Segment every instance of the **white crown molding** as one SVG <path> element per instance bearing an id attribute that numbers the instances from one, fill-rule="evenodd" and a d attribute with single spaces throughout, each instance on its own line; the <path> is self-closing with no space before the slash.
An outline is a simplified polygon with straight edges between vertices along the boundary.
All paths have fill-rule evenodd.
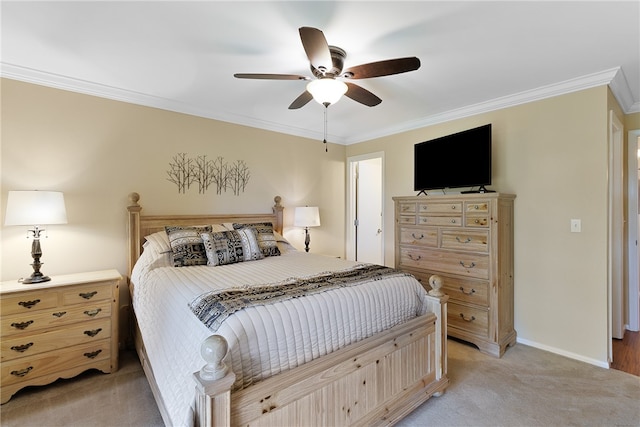
<path id="1" fill-rule="evenodd" d="M 626 79 L 621 69 L 617 67 L 599 72 L 507 96 L 414 120 L 401 123 L 385 129 L 367 134 L 361 134 L 354 138 L 343 138 L 330 134 L 332 142 L 344 145 L 349 145 L 475 115 L 510 107 L 603 85 L 609 85 L 614 95 L 626 114 L 640 111 L 640 102 L 634 102 Z M 322 139 L 320 132 L 259 120 L 245 116 L 209 111 L 172 100 L 64 76 L 0 62 L 0 76 L 16 80 L 89 95 L 212 119 L 312 139 Z"/>
<path id="2" fill-rule="evenodd" d="M 388 128 L 383 132 L 378 132 L 365 135 L 359 135 L 357 139 L 348 140 L 347 145 L 417 129 L 471 116 L 511 107 L 586 89 L 599 86 L 610 84 L 615 76 L 622 74 L 619 67 L 607 70 L 526 91 L 484 102 L 448 111 L 412 121 L 401 123 L 392 128 Z M 631 99 L 630 91 L 623 76 L 624 85 L 620 84 L 616 89 L 627 95 L 619 94 L 627 97 L 623 99 Z M 615 92 L 613 86 L 611 90 Z"/>

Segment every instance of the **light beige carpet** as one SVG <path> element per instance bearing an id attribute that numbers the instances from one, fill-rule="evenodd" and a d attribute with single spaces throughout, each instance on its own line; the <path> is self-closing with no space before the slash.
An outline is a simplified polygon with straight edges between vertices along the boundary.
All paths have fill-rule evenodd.
<path id="1" fill-rule="evenodd" d="M 600 368 L 520 344 L 509 349 L 500 360 L 480 353 L 475 347 L 449 339 L 449 375 L 451 383 L 444 396 L 431 399 L 398 424 L 403 427 L 422 426 L 640 426 L 640 378 L 623 372 Z M 163 424 L 147 383 L 134 353 L 127 351 L 121 354 L 120 371 L 107 375 L 91 371 L 71 380 L 61 380 L 50 386 L 29 388 L 18 393 L 7 404 L 0 406 L 0 423 L 3 427 L 52 426 L 162 426 Z"/>

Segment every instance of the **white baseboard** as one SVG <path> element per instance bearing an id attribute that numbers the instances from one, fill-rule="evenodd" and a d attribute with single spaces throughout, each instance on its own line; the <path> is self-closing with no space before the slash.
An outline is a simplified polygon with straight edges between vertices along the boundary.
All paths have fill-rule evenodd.
<path id="1" fill-rule="evenodd" d="M 594 359 L 553 347 L 549 346 L 543 344 L 518 337 L 516 342 L 526 345 L 557 354 L 576 360 L 607 369 L 611 368 L 610 367 L 608 362 Z"/>

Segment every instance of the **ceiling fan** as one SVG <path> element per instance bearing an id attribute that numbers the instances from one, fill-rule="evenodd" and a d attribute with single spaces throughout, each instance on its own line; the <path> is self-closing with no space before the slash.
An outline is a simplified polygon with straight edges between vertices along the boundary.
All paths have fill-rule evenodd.
<path id="1" fill-rule="evenodd" d="M 300 75 L 280 74 L 259 74 L 237 73 L 233 77 L 245 79 L 298 80 L 309 80 L 305 91 L 292 102 L 288 109 L 299 109 L 313 99 L 326 107 L 336 102 L 344 95 L 362 104 L 371 107 L 379 104 L 383 101 L 373 93 L 362 87 L 347 80 L 372 78 L 402 73 L 417 70 L 420 66 L 420 60 L 416 57 L 409 57 L 386 60 L 354 66 L 343 70 L 346 53 L 342 48 L 328 45 L 322 30 L 310 27 L 300 27 L 299 31 L 302 43 L 310 63 L 310 69 L 315 78 Z"/>

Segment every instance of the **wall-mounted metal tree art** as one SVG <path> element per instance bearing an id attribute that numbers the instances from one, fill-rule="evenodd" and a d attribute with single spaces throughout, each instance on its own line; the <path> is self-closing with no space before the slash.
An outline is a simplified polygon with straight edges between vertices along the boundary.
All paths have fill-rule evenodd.
<path id="1" fill-rule="evenodd" d="M 178 193 L 185 193 L 190 186 L 194 179 L 193 171 L 194 172 L 193 160 L 186 157 L 187 153 L 179 153 L 173 157 L 173 163 L 169 164 L 170 168 L 167 172 L 168 177 L 167 179 L 178 187 Z"/>
<path id="2" fill-rule="evenodd" d="M 210 186 L 215 185 L 217 195 L 230 189 L 233 191 L 234 195 L 238 195 L 245 190 L 250 177 L 250 172 L 246 163 L 242 160 L 235 161 L 231 166 L 226 162 L 222 156 L 218 156 L 215 160 L 207 160 L 207 155 L 200 155 L 193 159 L 187 157 L 186 153 L 179 153 L 173 157 L 173 162 L 169 164 L 170 168 L 167 172 L 168 177 L 167 179 L 177 185 L 179 193 L 185 193 L 193 183 L 198 182 L 198 190 L 200 194 L 204 194 Z"/>

